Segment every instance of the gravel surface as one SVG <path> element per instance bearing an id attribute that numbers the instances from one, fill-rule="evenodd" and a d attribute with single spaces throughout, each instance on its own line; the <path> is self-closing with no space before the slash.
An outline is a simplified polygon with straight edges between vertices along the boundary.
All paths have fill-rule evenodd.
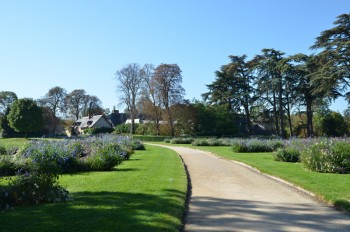
<path id="1" fill-rule="evenodd" d="M 190 177 L 191 187 L 191 196 L 189 202 L 189 210 L 187 214 L 185 225 L 185 231 L 345 231 L 350 232 L 350 216 L 318 202 L 310 196 L 292 187 L 286 185 L 263 175 L 255 171 L 231 161 L 220 158 L 210 153 L 189 148 L 170 146 L 164 146 L 176 151 L 182 158 L 186 166 Z"/>

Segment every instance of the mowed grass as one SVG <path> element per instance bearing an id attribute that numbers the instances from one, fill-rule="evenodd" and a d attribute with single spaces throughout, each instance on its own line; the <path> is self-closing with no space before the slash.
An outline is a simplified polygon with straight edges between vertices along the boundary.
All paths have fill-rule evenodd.
<path id="1" fill-rule="evenodd" d="M 187 177 L 181 160 L 175 152 L 164 148 L 148 146 L 146 151 L 136 151 L 129 161 L 126 161 L 111 172 L 94 172 L 69 175 L 65 175 L 60 178 L 60 183 L 68 189 L 74 201 L 66 203 L 35 205 L 37 206 L 20 206 L 1 214 L 0 221 L 0 231 L 97 231 L 178 231 L 181 227 L 183 213 L 185 209 L 185 202 L 187 191 Z"/>
<path id="2" fill-rule="evenodd" d="M 278 177 L 294 184 L 314 193 L 318 198 L 331 205 L 333 205 L 350 213 L 350 174 L 345 174 L 320 173 L 307 170 L 301 163 L 294 163 L 280 162 L 273 160 L 273 156 L 272 153 L 234 153 L 231 147 L 211 147 L 207 146 L 203 147 L 191 147 L 211 152 L 226 158 L 242 162 L 247 164 L 265 173 Z"/>
<path id="3" fill-rule="evenodd" d="M 0 138 L 0 146 L 9 147 L 16 147 L 14 146 L 20 147 L 26 144 L 29 140 L 24 138 Z"/>

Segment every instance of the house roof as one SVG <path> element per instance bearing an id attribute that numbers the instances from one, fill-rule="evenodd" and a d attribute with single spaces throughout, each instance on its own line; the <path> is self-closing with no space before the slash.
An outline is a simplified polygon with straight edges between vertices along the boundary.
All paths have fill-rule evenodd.
<path id="1" fill-rule="evenodd" d="M 109 120 L 108 120 L 103 116 L 105 115 L 95 115 L 91 117 L 83 117 L 77 120 L 75 124 L 81 128 L 85 128 L 92 127 L 102 118 L 103 118 L 110 124 Z M 112 125 L 111 126 L 112 128 Z"/>

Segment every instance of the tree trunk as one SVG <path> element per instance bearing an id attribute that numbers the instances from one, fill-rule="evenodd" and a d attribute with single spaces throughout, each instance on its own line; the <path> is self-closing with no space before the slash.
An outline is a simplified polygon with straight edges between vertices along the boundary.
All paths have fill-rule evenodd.
<path id="1" fill-rule="evenodd" d="M 279 104 L 279 112 L 280 128 L 280 134 L 282 139 L 285 139 L 284 124 L 283 104 L 283 100 L 282 95 L 283 95 L 282 82 L 282 77 L 279 77 L 279 92 L 278 96 Z"/>
<path id="2" fill-rule="evenodd" d="M 287 113 L 288 121 L 290 132 L 289 136 L 292 137 L 293 137 L 293 133 L 292 124 L 290 110 L 290 105 L 291 104 L 287 103 Z"/>
<path id="3" fill-rule="evenodd" d="M 277 109 L 276 102 L 276 97 L 275 90 L 273 90 L 273 109 L 274 117 L 275 125 L 275 129 L 277 136 L 280 136 L 279 124 L 278 119 Z"/>
<path id="4" fill-rule="evenodd" d="M 248 133 L 250 135 L 252 135 L 252 130 L 251 119 L 249 110 L 249 106 L 246 104 L 244 104 L 244 108 L 245 110 L 247 123 Z"/>
<path id="5" fill-rule="evenodd" d="M 311 102 L 310 98 L 306 98 L 306 104 L 307 110 L 306 108 L 307 114 L 307 136 L 311 138 L 314 136 L 313 131 L 313 121 L 312 123 L 313 118 L 312 105 L 312 100 Z"/>

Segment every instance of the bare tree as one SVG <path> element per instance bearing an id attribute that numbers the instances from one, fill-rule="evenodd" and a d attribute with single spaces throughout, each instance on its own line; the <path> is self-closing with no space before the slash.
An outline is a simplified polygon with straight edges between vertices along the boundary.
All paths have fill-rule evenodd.
<path id="1" fill-rule="evenodd" d="M 137 113 L 137 109 L 136 105 L 142 89 L 143 83 L 143 74 L 142 69 L 139 64 L 133 63 L 127 65 L 120 70 L 115 73 L 116 79 L 118 83 L 117 87 L 117 91 L 121 93 L 121 100 L 127 107 L 130 113 L 131 121 L 131 133 L 133 134 L 135 131 L 135 120 Z"/>
<path id="2" fill-rule="evenodd" d="M 142 75 L 144 80 L 144 84 L 141 95 L 140 103 L 143 107 L 142 106 L 143 110 L 142 112 L 146 114 L 150 118 L 152 119 L 155 125 L 156 129 L 156 134 L 159 135 L 160 133 L 160 121 L 162 116 L 162 112 L 161 105 L 162 103 L 160 95 L 157 88 L 156 87 L 156 83 L 154 77 L 153 79 L 154 71 L 154 66 L 151 64 L 145 64 L 142 69 Z"/>
<path id="3" fill-rule="evenodd" d="M 46 108 L 50 110 L 52 115 L 51 122 L 53 126 L 53 133 L 57 132 L 56 131 L 56 128 L 59 121 L 57 114 L 60 112 L 64 112 L 64 102 L 67 95 L 66 90 L 60 87 L 56 86 L 56 87 L 51 88 L 45 96 L 38 100 L 38 104 L 44 108 Z M 48 115 L 49 114 L 45 111 L 46 115 Z"/>
<path id="4" fill-rule="evenodd" d="M 160 64 L 155 70 L 152 80 L 152 84 L 154 88 L 155 93 L 158 94 L 167 113 L 169 123 L 171 131 L 171 135 L 174 136 L 175 134 L 175 130 L 174 123 L 170 106 L 173 104 L 181 102 L 185 93 L 185 89 L 181 86 L 182 80 L 181 71 L 180 67 L 176 64 Z"/>
<path id="5" fill-rule="evenodd" d="M 97 96 L 85 95 L 83 99 L 83 107 L 82 112 L 83 116 L 90 116 L 103 114 L 104 112 L 101 101 Z"/>
<path id="6" fill-rule="evenodd" d="M 65 105 L 67 109 L 68 112 L 76 118 L 77 121 L 81 115 L 82 117 L 84 105 L 84 100 L 86 95 L 86 91 L 82 89 L 76 89 L 69 93 L 65 99 Z"/>

